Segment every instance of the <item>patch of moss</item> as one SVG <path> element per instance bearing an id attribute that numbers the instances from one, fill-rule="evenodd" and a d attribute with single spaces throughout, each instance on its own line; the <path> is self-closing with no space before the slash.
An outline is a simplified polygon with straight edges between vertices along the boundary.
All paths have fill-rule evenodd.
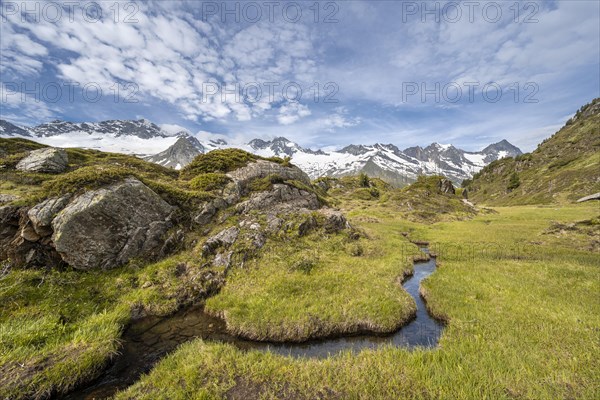
<path id="1" fill-rule="evenodd" d="M 226 173 L 244 167 L 249 163 L 261 159 L 266 160 L 280 164 L 285 165 L 286 161 L 276 157 L 268 158 L 264 158 L 250 153 L 240 149 L 230 148 L 231 149 L 216 150 L 197 156 L 192 162 L 182 169 L 180 175 L 182 179 L 191 179 L 197 175 L 209 173 Z M 288 160 L 287 165 L 290 165 Z"/>
<path id="2" fill-rule="evenodd" d="M 193 189 L 202 191 L 209 192 L 221 189 L 229 182 L 232 180 L 222 173 L 205 173 L 195 177 L 190 181 L 189 186 Z"/>
<path id="3" fill-rule="evenodd" d="M 127 168 L 109 165 L 103 166 L 94 165 L 79 168 L 74 171 L 64 174 L 58 176 L 44 185 L 46 192 L 49 196 L 62 195 L 68 193 L 77 193 L 94 189 L 123 180 L 127 177 L 137 175 L 134 170 Z"/>
<path id="4" fill-rule="evenodd" d="M 284 183 L 284 179 L 280 176 L 276 174 L 271 174 L 267 176 L 262 178 L 257 178 L 251 181 L 248 186 L 249 190 L 255 192 L 266 191 L 271 190 L 274 184 L 279 184 Z"/>

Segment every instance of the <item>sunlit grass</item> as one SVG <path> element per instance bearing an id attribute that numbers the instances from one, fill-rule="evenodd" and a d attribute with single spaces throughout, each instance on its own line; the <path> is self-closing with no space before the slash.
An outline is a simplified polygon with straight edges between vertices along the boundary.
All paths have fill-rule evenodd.
<path id="1" fill-rule="evenodd" d="M 428 304 L 434 313 L 447 318 L 449 322 L 436 349 L 411 351 L 390 347 L 364 351 L 357 355 L 346 353 L 324 360 L 290 358 L 268 353 L 240 351 L 229 345 L 196 341 L 185 345 L 158 365 L 155 370 L 117 398 L 216 398 L 255 395 L 260 398 L 429 399 L 596 399 L 600 391 L 599 341 L 600 325 L 600 255 L 572 249 L 565 238 L 548 237 L 542 233 L 552 221 L 575 221 L 593 218 L 598 210 L 592 205 L 559 208 L 516 207 L 498 209 L 498 214 L 483 215 L 469 221 L 443 223 L 426 226 L 398 220 L 376 207 L 367 211 L 354 210 L 351 214 L 356 220 L 367 215 L 381 221 L 364 224 L 381 234 L 382 241 L 388 238 L 384 233 L 411 232 L 411 236 L 437 243 L 460 245 L 476 243 L 494 243 L 509 250 L 524 242 L 532 242 L 533 251 L 518 259 L 509 251 L 502 253 L 485 253 L 474 259 L 453 255 L 441 256 L 438 270 L 423 282 Z"/>

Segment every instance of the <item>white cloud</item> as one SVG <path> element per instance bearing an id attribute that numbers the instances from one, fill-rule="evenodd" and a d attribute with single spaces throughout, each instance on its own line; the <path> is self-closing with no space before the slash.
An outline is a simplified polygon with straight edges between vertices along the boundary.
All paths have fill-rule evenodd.
<path id="1" fill-rule="evenodd" d="M 220 26 L 211 22 L 197 21 L 190 22 L 185 3 L 165 5 L 161 3 L 138 3 L 139 9 L 135 16 L 137 23 L 125 23 L 113 20 L 114 12 L 103 2 L 105 18 L 93 24 L 85 20 L 80 10 L 75 12 L 73 21 L 63 18 L 54 23 L 44 20 L 32 23 L 15 16 L 9 17 L 6 24 L 2 24 L 3 36 L 10 39 L 2 41 L 2 65 L 12 65 L 16 70 L 34 75 L 41 73 L 43 62 L 58 69 L 60 79 L 77 82 L 82 85 L 95 82 L 108 91 L 116 82 L 132 82 L 138 85 L 140 96 L 152 96 L 157 99 L 175 105 L 186 119 L 225 120 L 231 117 L 239 121 L 248 121 L 263 114 L 283 99 L 280 92 L 254 103 L 218 96 L 203 99 L 203 82 L 217 82 L 221 91 L 226 84 L 238 84 L 240 88 L 250 82 L 276 82 L 280 87 L 289 81 L 312 82 L 314 78 L 313 48 L 308 27 L 302 24 L 263 21 L 250 25 Z M 58 51 L 69 51 L 59 57 Z M 14 33 L 17 28 L 24 33 Z"/>
<path id="2" fill-rule="evenodd" d="M 300 119 L 307 116 L 311 115 L 310 109 L 305 105 L 301 104 L 297 102 L 289 102 L 279 107 L 279 113 L 277 117 L 278 122 L 283 125 L 289 125 L 294 123 Z"/>

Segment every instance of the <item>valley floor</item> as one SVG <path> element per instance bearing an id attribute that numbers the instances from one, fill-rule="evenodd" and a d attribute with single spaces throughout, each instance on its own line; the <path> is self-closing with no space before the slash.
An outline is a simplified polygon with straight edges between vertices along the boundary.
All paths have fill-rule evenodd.
<path id="1" fill-rule="evenodd" d="M 373 204 L 367 201 L 355 201 L 343 204 L 351 222 L 382 243 L 385 250 L 406 232 L 411 239 L 426 240 L 438 255 L 439 269 L 423 283 L 422 290 L 431 312 L 448 322 L 437 349 L 408 350 L 390 347 L 364 351 L 358 354 L 345 353 L 326 359 L 295 359 L 257 351 L 243 351 L 229 345 L 197 340 L 184 345 L 161 362 L 135 385 L 117 395 L 117 399 L 205 399 L 214 398 L 317 399 L 594 399 L 600 397 L 600 341 L 600 256 L 598 252 L 598 205 L 522 207 L 497 208 L 495 213 L 481 214 L 473 219 L 424 225 L 400 219 L 390 206 Z M 327 315 L 327 297 L 320 292 L 326 280 L 344 271 L 341 265 L 326 262 L 319 273 L 306 275 L 304 288 L 295 292 L 274 290 L 268 276 L 274 274 L 273 265 L 256 267 L 254 286 L 244 285 L 242 277 L 234 276 L 223 292 L 210 302 L 223 313 L 234 312 L 236 324 L 260 331 L 258 312 L 235 312 L 240 307 L 260 307 L 264 315 L 285 326 L 293 326 L 302 311 L 282 308 L 281 304 L 299 305 L 300 309 L 322 306 Z M 384 279 L 379 284 L 388 285 L 392 275 L 383 271 L 377 279 L 377 269 L 386 267 L 385 263 L 371 263 L 367 257 L 362 268 L 370 270 L 371 280 Z M 351 274 L 362 274 L 355 266 Z M 270 300 L 264 301 L 265 292 Z"/>

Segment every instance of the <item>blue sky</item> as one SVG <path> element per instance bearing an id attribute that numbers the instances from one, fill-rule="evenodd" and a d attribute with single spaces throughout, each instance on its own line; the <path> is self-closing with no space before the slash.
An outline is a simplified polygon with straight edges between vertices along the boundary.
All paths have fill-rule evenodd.
<path id="1" fill-rule="evenodd" d="M 505 138 L 525 150 L 532 150 L 537 143 L 557 130 L 579 107 L 600 95 L 600 1 L 489 2 L 387 1 L 292 2 L 204 2 L 196 1 L 122 2 L 112 1 L 62 3 L 12 2 L 1 0 L 1 117 L 26 126 L 56 119 L 79 121 L 145 118 L 174 130 L 184 128 L 203 137 L 215 132 L 237 140 L 285 136 L 305 146 L 334 148 L 351 143 L 393 143 L 402 148 L 434 142 L 451 143 L 471 151 Z"/>

